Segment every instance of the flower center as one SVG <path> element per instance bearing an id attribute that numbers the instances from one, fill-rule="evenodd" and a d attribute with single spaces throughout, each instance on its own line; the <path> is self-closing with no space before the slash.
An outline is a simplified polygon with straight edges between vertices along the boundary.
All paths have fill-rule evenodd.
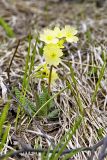
<path id="1" fill-rule="evenodd" d="M 52 36 L 47 36 L 47 40 L 52 40 Z"/>
<path id="2" fill-rule="evenodd" d="M 57 54 L 53 53 L 50 55 L 54 58 L 56 55 Z"/>

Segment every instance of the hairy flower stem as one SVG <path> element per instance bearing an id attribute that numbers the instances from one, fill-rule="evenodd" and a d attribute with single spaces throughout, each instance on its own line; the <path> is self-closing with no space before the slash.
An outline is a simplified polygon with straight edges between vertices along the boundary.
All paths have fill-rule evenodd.
<path id="1" fill-rule="evenodd" d="M 53 65 L 51 65 L 50 70 L 48 83 L 48 92 L 50 95 L 51 87 L 51 81 L 52 73 Z"/>

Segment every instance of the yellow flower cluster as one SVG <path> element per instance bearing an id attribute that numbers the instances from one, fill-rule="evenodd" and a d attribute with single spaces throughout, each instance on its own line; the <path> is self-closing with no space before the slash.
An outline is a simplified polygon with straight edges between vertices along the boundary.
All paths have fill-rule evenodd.
<path id="1" fill-rule="evenodd" d="M 50 71 L 49 68 L 46 63 L 43 64 L 38 66 L 35 71 L 35 74 L 33 75 L 34 77 L 44 79 L 44 78 L 48 80 L 49 78 Z M 55 69 L 52 70 L 51 79 L 51 83 L 54 84 L 55 80 L 58 79 L 58 76 Z"/>
<path id="2" fill-rule="evenodd" d="M 53 30 L 49 29 L 45 29 L 43 33 L 40 34 L 40 40 L 44 42 L 45 42 L 46 45 L 44 47 L 44 56 L 47 64 L 52 65 L 57 66 L 61 61 L 60 57 L 63 55 L 62 48 L 64 48 L 64 42 L 71 42 L 69 43 L 75 42 L 75 44 L 78 40 L 78 37 L 76 36 L 77 32 L 77 30 L 69 25 L 67 25 L 62 29 L 58 28 L 60 27 L 55 27 Z"/>
<path id="3" fill-rule="evenodd" d="M 40 35 L 40 40 L 44 42 L 45 44 L 44 48 L 43 49 L 44 55 L 43 53 L 46 63 L 51 66 L 55 66 L 59 65 L 59 64 L 61 61 L 61 57 L 63 54 L 62 50 L 64 47 L 64 43 L 67 42 L 72 43 L 72 42 L 76 43 L 78 41 L 78 37 L 76 36 L 77 32 L 77 30 L 69 25 L 67 25 L 63 28 L 56 27 L 52 30 L 53 29 L 45 29 Z M 53 69 L 52 74 L 53 74 L 55 78 L 52 79 L 56 80 L 54 79 L 59 77 L 55 75 L 57 74 Z M 48 72 L 47 68 L 44 68 L 46 72 L 46 73 L 49 77 L 49 72 Z"/>

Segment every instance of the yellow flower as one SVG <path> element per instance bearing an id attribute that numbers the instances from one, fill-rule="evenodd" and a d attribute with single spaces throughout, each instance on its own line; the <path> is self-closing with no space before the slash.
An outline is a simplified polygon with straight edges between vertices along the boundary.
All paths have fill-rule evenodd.
<path id="1" fill-rule="evenodd" d="M 47 66 L 47 64 L 45 64 L 42 69 L 41 72 L 43 78 L 48 78 L 49 76 L 49 70 Z"/>
<path id="2" fill-rule="evenodd" d="M 52 70 L 51 79 L 51 83 L 54 84 L 56 79 L 58 79 L 58 74 L 57 74 L 55 69 Z"/>
<path id="3" fill-rule="evenodd" d="M 48 45 L 44 46 L 44 56 L 47 64 L 57 66 L 61 61 L 60 57 L 64 54 L 63 53 L 61 49 L 59 48 L 58 44 L 46 44 Z"/>
<path id="4" fill-rule="evenodd" d="M 59 47 L 60 48 L 64 48 L 64 45 L 65 39 L 61 39 L 61 41 L 60 39 L 58 43 L 57 43 Z"/>
<path id="5" fill-rule="evenodd" d="M 49 68 L 46 63 L 44 64 L 42 64 L 38 66 L 37 67 L 34 74 L 32 74 L 32 77 L 41 78 L 47 80 L 48 83 L 50 71 Z M 51 76 L 51 83 L 54 84 L 56 79 L 58 79 L 58 76 L 55 69 L 53 68 Z"/>
<path id="6" fill-rule="evenodd" d="M 69 25 L 66 25 L 64 29 L 63 30 L 64 36 L 66 39 L 66 41 L 71 43 L 74 42 L 76 43 L 78 41 L 78 37 L 74 35 L 78 34 L 77 33 L 77 30 Z"/>
<path id="7" fill-rule="evenodd" d="M 48 78 L 49 74 L 49 70 L 46 63 L 45 63 L 43 64 L 42 64 L 36 67 L 35 71 L 32 75 L 32 77 L 41 78 Z"/>
<path id="8" fill-rule="evenodd" d="M 40 34 L 40 40 L 45 42 L 46 44 L 50 44 L 51 43 L 56 44 L 58 42 L 58 38 L 57 40 L 56 35 L 54 31 L 49 29 L 45 29 L 47 30 L 44 30 L 44 32 Z"/>
<path id="9" fill-rule="evenodd" d="M 41 71 L 42 78 L 46 78 L 48 82 L 49 78 L 50 70 L 49 69 L 47 65 L 48 64 L 44 65 Z M 53 69 L 51 75 L 51 84 L 54 84 L 55 80 L 58 79 L 58 76 L 55 69 Z"/>
<path id="10" fill-rule="evenodd" d="M 63 38 L 64 36 L 63 29 L 62 31 L 59 27 L 55 27 L 54 30 L 55 33 L 57 38 Z"/>

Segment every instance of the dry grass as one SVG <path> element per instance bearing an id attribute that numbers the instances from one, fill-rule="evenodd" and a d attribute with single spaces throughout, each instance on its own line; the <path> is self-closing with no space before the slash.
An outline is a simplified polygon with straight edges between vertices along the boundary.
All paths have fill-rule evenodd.
<path id="1" fill-rule="evenodd" d="M 7 2 L 1 1 L 0 10 L 0 14 L 13 28 L 15 30 L 16 36 L 15 38 L 8 38 L 1 26 L 0 29 L 0 76 L 1 80 L 6 82 L 7 78 L 7 70 L 9 63 L 17 44 L 17 39 L 21 39 L 20 45 L 11 67 L 10 78 L 11 81 L 10 88 L 16 86 L 21 89 L 22 83 L 22 78 L 24 73 L 23 69 L 25 65 L 25 57 L 27 54 L 28 42 L 25 37 L 29 33 L 31 33 L 33 37 L 32 42 L 32 50 L 34 45 L 34 38 L 37 31 L 43 27 L 48 26 L 52 26 L 58 23 L 62 25 L 67 24 L 74 25 L 78 28 L 79 32 L 79 41 L 78 45 L 66 46 L 65 57 L 63 57 L 63 63 L 59 66 L 58 70 L 60 78 L 57 82 L 57 86 L 52 88 L 52 92 L 54 95 L 58 91 L 67 86 L 67 81 L 71 84 L 72 90 L 68 89 L 61 93 L 55 100 L 55 108 L 58 108 L 60 111 L 58 116 L 56 120 L 49 120 L 45 118 L 41 119 L 36 118 L 37 124 L 33 121 L 27 129 L 27 126 L 29 121 L 29 117 L 23 113 L 19 120 L 18 124 L 17 133 L 15 130 L 14 124 L 15 120 L 15 116 L 12 114 L 16 114 L 17 110 L 17 103 L 12 98 L 9 112 L 8 119 L 11 125 L 10 132 L 8 136 L 6 144 L 4 148 L 3 153 L 10 149 L 14 150 L 15 146 L 19 148 L 25 143 L 33 146 L 50 147 L 50 142 L 43 137 L 42 131 L 56 144 L 60 141 L 61 137 L 71 128 L 75 119 L 80 113 L 80 109 L 79 107 L 81 102 L 84 112 L 84 119 L 80 128 L 69 142 L 67 146 L 69 148 L 76 148 L 84 146 L 91 146 L 99 141 L 103 137 L 107 134 L 107 130 L 106 126 L 107 120 L 107 72 L 107 66 L 105 69 L 104 74 L 100 82 L 94 101 L 92 99 L 101 71 L 101 69 L 104 63 L 104 60 L 107 61 L 107 31 L 106 27 L 107 23 L 106 17 L 107 13 L 106 8 L 106 4 L 102 9 L 97 9 L 94 4 L 73 4 L 69 2 L 64 2 L 59 4 L 58 2 L 54 3 L 47 1 L 45 2 L 41 0 L 37 2 L 29 1 L 13 1 Z M 87 152 L 77 154 L 74 158 L 76 160 L 87 160 Z M 76 82 L 76 89 L 73 83 L 72 76 L 69 66 L 71 63 L 74 70 Z M 2 111 L 3 106 L 9 100 L 2 97 L 1 94 L 0 103 L 0 110 Z M 41 90 L 41 80 L 34 82 L 35 87 L 38 91 L 39 94 Z M 28 160 L 32 159 L 37 160 L 33 155 L 23 155 L 20 159 L 25 160 L 24 159 Z M 37 54 L 35 61 L 35 66 L 42 62 L 42 60 L 37 52 Z M 27 94 L 34 103 L 35 98 L 33 91 Z M 15 144 L 11 145 L 7 142 L 12 139 Z M 97 159 L 98 154 L 97 152 L 94 159 Z M 80 103 L 78 100 L 78 94 L 80 98 Z M 16 156 L 15 160 L 19 159 Z M 40 128 L 37 128 L 39 124 Z M 38 52 L 38 45 L 37 50 Z"/>

